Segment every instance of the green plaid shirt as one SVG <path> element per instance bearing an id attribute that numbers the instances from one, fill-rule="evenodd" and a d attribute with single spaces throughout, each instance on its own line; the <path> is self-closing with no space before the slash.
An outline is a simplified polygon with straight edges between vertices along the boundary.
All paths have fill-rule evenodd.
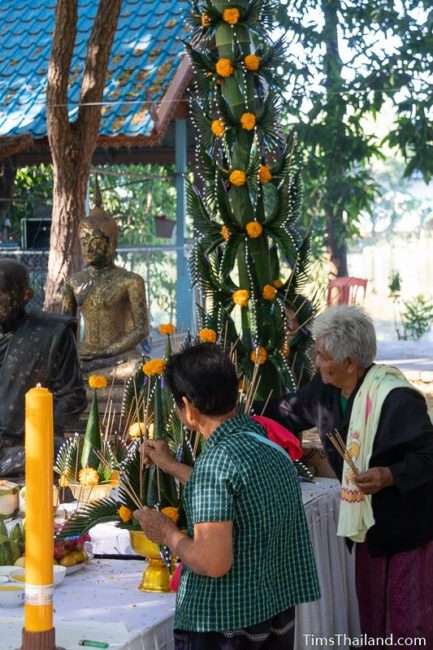
<path id="1" fill-rule="evenodd" d="M 254 432 L 266 437 L 263 428 L 246 415 L 225 421 L 212 433 L 194 467 L 184 492 L 184 506 L 187 518 L 189 536 L 193 537 L 194 524 L 202 522 L 233 521 L 233 566 L 227 574 L 220 578 L 212 578 L 196 574 L 184 565 L 176 603 L 175 629 L 199 632 L 235 630 L 264 621 L 294 605 L 318 599 L 320 595 L 315 563 L 306 522 L 296 471 L 288 455 L 250 436 L 246 432 Z"/>

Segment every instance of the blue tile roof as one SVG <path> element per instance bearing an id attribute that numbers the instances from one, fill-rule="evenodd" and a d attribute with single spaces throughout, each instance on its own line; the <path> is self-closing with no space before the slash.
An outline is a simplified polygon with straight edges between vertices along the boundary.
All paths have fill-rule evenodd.
<path id="1" fill-rule="evenodd" d="M 123 0 L 121 13 L 110 60 L 106 81 L 100 133 L 108 137 L 123 136 L 150 136 L 154 126 L 154 120 L 146 100 L 159 101 L 167 90 L 179 65 L 183 51 L 183 44 L 177 39 L 185 37 L 185 26 L 182 16 L 185 10 L 185 3 L 178 0 Z M 34 140 L 47 136 L 46 115 L 46 94 L 47 76 L 55 14 L 56 0 L 0 0 L 0 135 L 17 135 L 29 132 Z M 71 70 L 71 80 L 69 94 L 69 118 L 72 123 L 77 117 L 79 92 L 87 45 L 98 4 L 97 0 L 79 0 L 77 34 Z"/>

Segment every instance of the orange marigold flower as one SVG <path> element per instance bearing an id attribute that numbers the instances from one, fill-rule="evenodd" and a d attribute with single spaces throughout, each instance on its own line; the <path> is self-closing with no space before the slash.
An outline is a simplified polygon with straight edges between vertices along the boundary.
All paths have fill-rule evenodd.
<path id="1" fill-rule="evenodd" d="M 233 303 L 240 306 L 241 307 L 247 307 L 249 300 L 250 296 L 250 292 L 249 291 L 244 289 L 242 289 L 235 291 L 232 295 L 232 299 Z"/>
<path id="2" fill-rule="evenodd" d="M 222 77 L 228 77 L 234 74 L 234 69 L 231 60 L 227 58 L 222 58 L 220 59 L 219 59 L 216 65 L 216 72 Z"/>
<path id="3" fill-rule="evenodd" d="M 179 509 L 175 507 L 166 507 L 162 509 L 161 508 L 161 513 L 167 517 L 171 520 L 176 524 L 178 523 L 179 519 Z"/>
<path id="4" fill-rule="evenodd" d="M 273 283 L 274 287 L 279 288 L 283 285 L 283 281 L 281 279 L 277 279 L 273 281 Z"/>
<path id="5" fill-rule="evenodd" d="M 135 440 L 139 438 L 140 436 L 144 436 L 145 434 L 145 423 L 143 422 L 135 422 L 130 425 L 128 432 L 128 435 L 131 440 Z"/>
<path id="6" fill-rule="evenodd" d="M 143 371 L 146 376 L 160 375 L 163 373 L 165 366 L 165 361 L 162 359 L 156 359 L 146 362 L 143 366 Z"/>
<path id="7" fill-rule="evenodd" d="M 259 222 L 255 221 L 250 221 L 252 222 L 247 223 L 246 228 L 247 235 L 251 238 L 256 238 L 260 237 L 263 231 L 263 227 L 262 226 Z"/>
<path id="8" fill-rule="evenodd" d="M 203 12 L 201 15 L 201 23 L 203 28 L 206 28 L 210 26 L 211 22 L 211 20 L 209 16 L 206 12 Z"/>
<path id="9" fill-rule="evenodd" d="M 260 65 L 261 57 L 257 55 L 253 54 L 248 54 L 244 59 L 244 63 L 247 70 L 252 71 L 256 71 L 259 69 Z"/>
<path id="10" fill-rule="evenodd" d="M 224 240 L 226 241 L 228 240 L 230 236 L 230 232 L 229 228 L 225 225 L 223 225 L 220 232 Z"/>
<path id="11" fill-rule="evenodd" d="M 110 484 L 112 487 L 116 487 L 119 485 L 120 479 L 120 472 L 117 470 L 113 470 L 110 476 Z"/>
<path id="12" fill-rule="evenodd" d="M 259 175 L 260 177 L 260 181 L 262 184 L 266 184 L 272 180 L 272 174 L 268 166 L 264 165 L 260 165 Z"/>
<path id="13" fill-rule="evenodd" d="M 99 478 L 98 474 L 96 470 L 90 467 L 86 467 L 81 469 L 78 475 L 78 480 L 81 485 L 86 486 L 95 486 L 99 484 Z"/>
<path id="14" fill-rule="evenodd" d="M 217 332 L 216 332 L 212 329 L 208 328 L 204 328 L 199 331 L 198 335 L 200 342 L 207 343 L 216 343 L 216 341 L 218 337 Z"/>
<path id="15" fill-rule="evenodd" d="M 245 185 L 247 180 L 245 172 L 241 170 L 235 170 L 230 173 L 229 179 L 232 184 L 239 187 Z"/>
<path id="16" fill-rule="evenodd" d="M 263 299 L 267 300 L 268 301 L 273 301 L 275 298 L 277 294 L 277 289 L 273 286 L 268 284 L 263 287 L 262 294 Z"/>
<path id="17" fill-rule="evenodd" d="M 220 119 L 215 119 L 217 120 L 213 120 L 211 125 L 211 129 L 215 136 L 220 137 L 224 136 L 223 135 L 225 130 L 225 126 L 224 122 Z"/>
<path id="18" fill-rule="evenodd" d="M 107 379 L 105 376 L 99 375 L 90 375 L 88 381 L 89 387 L 92 389 L 97 389 L 106 388 L 107 384 Z"/>
<path id="19" fill-rule="evenodd" d="M 262 365 L 266 362 L 268 358 L 268 354 L 267 350 L 263 347 L 259 346 L 256 350 L 251 352 L 250 358 L 253 363 L 257 363 L 258 365 Z"/>
<path id="20" fill-rule="evenodd" d="M 225 9 L 223 13 L 223 20 L 229 24 L 234 25 L 238 23 L 240 17 L 240 13 L 238 9 L 237 8 L 233 8 L 231 9 Z"/>
<path id="21" fill-rule="evenodd" d="M 243 129 L 248 131 L 253 130 L 256 124 L 256 118 L 254 114 L 249 112 L 246 112 L 241 116 L 240 121 Z"/>
<path id="22" fill-rule="evenodd" d="M 128 508 L 127 507 L 122 505 L 117 511 L 118 514 L 123 523 L 127 523 L 128 522 L 132 519 L 133 515 L 132 511 Z"/>
<path id="23" fill-rule="evenodd" d="M 170 323 L 165 323 L 167 324 L 161 324 L 159 327 L 159 333 L 162 335 L 173 335 L 175 331 L 175 327 L 174 325 Z"/>

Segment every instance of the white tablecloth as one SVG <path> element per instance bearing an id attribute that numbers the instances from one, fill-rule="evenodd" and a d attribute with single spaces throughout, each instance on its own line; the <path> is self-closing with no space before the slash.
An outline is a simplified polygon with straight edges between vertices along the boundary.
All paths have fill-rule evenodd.
<path id="1" fill-rule="evenodd" d="M 70 576 L 55 590 L 55 622 L 58 635 L 58 644 L 69 650 L 78 650 L 78 641 L 83 638 L 107 641 L 113 646 L 125 650 L 173 650 L 172 634 L 175 596 L 171 594 L 152 595 L 140 592 L 136 589 L 143 569 L 143 562 L 132 560 L 99 560 L 95 559 L 79 572 Z M 318 601 L 297 607 L 295 650 L 308 650 L 318 645 L 317 638 L 333 638 L 333 648 L 339 649 L 337 634 L 345 634 L 350 637 L 359 637 L 359 623 L 354 578 L 354 556 L 348 552 L 343 540 L 336 537 L 339 502 L 339 483 L 332 479 L 318 479 L 316 484 L 302 483 L 302 495 L 320 579 L 322 598 Z M 101 524 L 91 530 L 94 554 L 132 554 L 128 531 L 116 528 L 113 524 Z M 12 650 L 18 647 L 23 613 L 23 608 L 16 610 L 0 609 L 0 650 Z"/>

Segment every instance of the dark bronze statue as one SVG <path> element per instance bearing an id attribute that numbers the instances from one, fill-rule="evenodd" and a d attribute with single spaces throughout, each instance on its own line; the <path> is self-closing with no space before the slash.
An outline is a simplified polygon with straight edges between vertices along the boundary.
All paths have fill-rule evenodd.
<path id="1" fill-rule="evenodd" d="M 84 218 L 80 224 L 80 239 L 83 257 L 88 267 L 68 278 L 65 285 L 63 303 L 63 313 L 75 316 L 80 311 L 84 322 L 84 334 L 78 345 L 78 354 L 84 370 L 90 370 L 100 367 L 112 366 L 140 355 L 134 348 L 148 336 L 149 330 L 145 288 L 143 277 L 114 265 L 118 234 L 118 227 L 116 221 L 105 213 L 97 187 L 96 204 L 88 218 Z"/>
<path id="2" fill-rule="evenodd" d="M 86 406 L 87 400 L 77 356 L 73 328 L 75 323 L 73 319 L 26 307 L 32 296 L 27 268 L 13 259 L 0 258 L 0 476 L 18 476 L 24 472 L 24 446 L 25 393 L 39 383 L 53 392 L 55 433 L 60 435 L 66 426 L 76 424 L 77 418 Z"/>

